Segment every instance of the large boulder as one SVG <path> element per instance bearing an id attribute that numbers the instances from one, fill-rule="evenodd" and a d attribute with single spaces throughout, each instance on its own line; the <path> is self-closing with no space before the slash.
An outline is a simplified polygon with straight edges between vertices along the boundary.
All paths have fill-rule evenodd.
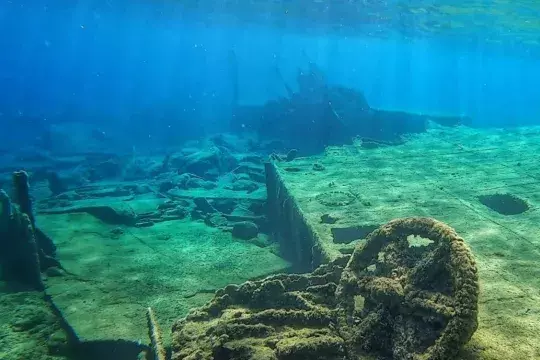
<path id="1" fill-rule="evenodd" d="M 219 175 L 233 170 L 237 165 L 237 161 L 234 156 L 232 156 L 228 150 L 222 147 L 212 146 L 212 147 L 195 152 L 188 155 L 185 155 L 181 153 L 172 155 L 170 159 L 170 165 L 182 173 L 190 173 L 204 178 L 208 175 L 213 178 L 216 171 Z"/>

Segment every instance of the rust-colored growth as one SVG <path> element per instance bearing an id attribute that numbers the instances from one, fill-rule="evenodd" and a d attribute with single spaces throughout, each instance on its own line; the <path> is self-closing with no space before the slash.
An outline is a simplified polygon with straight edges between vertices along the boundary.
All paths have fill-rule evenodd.
<path id="1" fill-rule="evenodd" d="M 161 330 L 160 329 L 156 318 L 152 308 L 148 307 L 146 314 L 149 331 L 149 336 L 151 340 L 151 346 L 153 354 L 154 355 L 153 360 L 166 360 L 167 356 L 165 348 L 163 343 Z"/>
<path id="2" fill-rule="evenodd" d="M 479 288 L 476 265 L 470 252 L 463 240 L 453 229 L 441 222 L 428 218 L 405 218 L 392 221 L 371 233 L 363 244 L 357 247 L 344 270 L 337 293 L 340 305 L 340 327 L 347 342 L 356 351 L 372 353 L 397 359 L 432 360 L 452 359 L 477 329 L 478 297 Z M 410 236 L 420 237 L 425 245 L 415 246 L 410 243 Z M 359 297 L 364 306 L 357 306 Z"/>
<path id="3" fill-rule="evenodd" d="M 398 360 L 451 360 L 477 329 L 478 282 L 475 263 L 463 240 L 448 226 L 435 220 L 426 218 L 409 218 L 395 220 L 379 228 L 369 235 L 366 241 L 357 247 L 352 256 L 339 258 L 309 274 L 297 275 L 275 275 L 259 281 L 247 282 L 240 286 L 230 285 L 216 292 L 214 299 L 203 307 L 192 310 L 186 318 L 178 321 L 173 327 L 172 360 L 211 360 L 215 359 L 244 360 L 271 360 L 306 359 L 351 360 L 361 358 L 386 358 Z M 412 246 L 408 238 L 413 235 L 423 238 L 423 246 Z"/>

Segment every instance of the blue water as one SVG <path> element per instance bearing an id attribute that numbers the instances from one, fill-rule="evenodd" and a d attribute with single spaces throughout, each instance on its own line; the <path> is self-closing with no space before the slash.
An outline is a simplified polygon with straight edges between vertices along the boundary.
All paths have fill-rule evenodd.
<path id="1" fill-rule="evenodd" d="M 47 298 L 84 341 L 74 344 L 82 359 L 95 357 L 90 348 L 116 358 L 147 343 L 143 314 L 147 306 L 155 307 L 169 337 L 172 323 L 222 286 L 282 270 L 305 271 L 332 256 L 349 253 L 371 227 L 377 227 L 396 208 L 395 216 L 433 216 L 451 220 L 478 254 L 488 296 L 481 298 L 481 334 L 470 348 L 473 357 L 496 353 L 511 342 L 514 334 L 531 337 L 538 309 L 533 307 L 538 247 L 527 231 L 540 202 L 535 186 L 540 177 L 534 157 L 522 156 L 522 149 L 533 155 L 537 128 L 501 138 L 498 132 L 452 129 L 442 141 L 426 136 L 428 147 L 437 141 L 443 145 L 427 158 L 419 140 L 407 149 L 408 135 L 426 131 L 426 117 L 408 114 L 446 115 L 430 118 L 436 126 L 452 126 L 470 119 L 475 128 L 540 125 L 540 8 L 538 0 L 468 0 L 461 8 L 446 0 L 351 0 L 347 1 L 301 0 L 192 0 L 0 0 L 0 191 L 0 221 L 0 296 L 9 295 L 0 302 L 0 359 L 41 359 L 29 353 L 61 351 L 63 335 L 34 303 L 8 293 L 4 285 L 21 281 L 35 289 L 47 288 Z M 430 317 L 429 331 L 407 345 L 423 347 L 454 311 L 464 331 L 472 329 L 465 319 L 476 315 L 476 272 L 466 256 L 462 273 L 449 265 L 447 269 L 472 278 L 454 282 L 436 265 L 438 285 L 430 280 L 410 288 L 420 290 L 418 309 L 439 296 L 427 297 L 453 283 L 463 284 L 455 302 L 443 292 L 441 311 Z M 391 324 L 400 284 L 412 274 L 414 282 L 423 282 L 417 271 L 426 271 L 436 255 L 456 261 L 437 248 L 408 274 L 400 264 L 412 264 L 418 252 L 402 261 L 392 254 L 405 242 L 376 260 L 377 275 L 400 265 L 382 285 L 392 287 L 390 297 L 373 287 L 369 308 L 377 297 L 391 299 L 392 310 L 376 310 L 385 320 L 377 332 Z M 342 303 L 325 293 L 319 305 L 311 285 L 309 295 L 283 296 L 285 306 L 317 307 L 317 322 L 324 314 L 322 302 Z M 397 326 L 409 327 L 401 335 L 378 344 L 366 336 L 370 348 L 407 343 L 420 325 L 401 316 Z M 519 359 L 538 348 L 521 339 L 518 347 L 498 355 Z M 327 145 L 339 145 L 357 136 L 354 146 L 307 160 L 303 157 L 322 153 Z M 274 340 L 264 343 L 284 355 L 295 349 L 290 333 L 281 349 Z M 228 346 L 218 350 L 213 334 L 208 341 L 197 338 L 197 346 L 212 346 L 217 357 L 229 354 Z M 338 344 L 341 330 L 332 328 L 319 344 Z M 431 232 L 421 220 L 419 234 L 452 233 L 439 226 Z M 212 313 L 231 298 L 246 298 L 242 291 L 207 308 Z M 227 343 L 226 327 L 210 332 Z M 232 318 L 248 324 L 244 313 L 234 311 Z M 331 242 L 335 242 L 329 252 L 321 244 Z M 360 323 L 351 315 L 347 326 Z M 352 284 L 348 274 L 339 284 Z M 255 328 L 257 334 L 269 331 L 267 327 Z M 511 140 L 511 148 L 497 142 Z M 323 228 L 327 237 L 318 243 Z M 31 271 L 18 271 L 27 263 Z M 451 338 L 466 339 L 452 332 Z"/>
<path id="2" fill-rule="evenodd" d="M 231 48 L 236 52 L 239 71 L 239 100 L 241 104 L 258 104 L 285 95 L 285 88 L 274 70 L 278 65 L 285 79 L 293 88 L 297 69 L 312 59 L 326 72 L 329 82 L 362 90 L 372 107 L 438 114 L 464 114 L 472 117 L 476 126 L 508 126 L 540 123 L 540 52 L 535 47 L 485 43 L 480 32 L 471 36 L 438 36 L 404 37 L 402 32 L 389 32 L 384 36 L 371 36 L 369 31 L 343 34 L 330 32 L 323 28 L 311 33 L 234 21 L 213 21 L 220 11 L 196 16 L 182 12 L 178 5 L 148 1 L 124 2 L 108 1 L 79 1 L 76 6 L 66 1 L 5 1 L 0 6 L 0 110 L 2 122 L 10 121 L 21 114 L 36 117 L 49 122 L 79 121 L 123 128 L 138 123 L 140 139 L 148 132 L 143 122 L 151 120 L 154 133 L 171 126 L 181 130 L 196 126 L 218 131 L 224 129 L 230 112 L 233 86 L 230 59 Z"/>

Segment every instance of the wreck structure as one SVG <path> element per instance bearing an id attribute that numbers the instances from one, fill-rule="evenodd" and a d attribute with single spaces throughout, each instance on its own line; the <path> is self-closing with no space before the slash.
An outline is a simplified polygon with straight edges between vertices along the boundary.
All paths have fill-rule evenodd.
<path id="1" fill-rule="evenodd" d="M 276 68 L 277 76 L 283 83 L 287 93 L 287 97 L 269 101 L 260 106 L 246 106 L 238 104 L 238 82 L 234 83 L 233 112 L 230 126 L 234 132 L 254 132 L 263 140 L 280 140 L 285 148 L 294 148 L 299 150 L 303 155 L 317 153 L 323 150 L 326 146 L 348 144 L 354 138 L 361 140 L 366 147 L 375 147 L 379 145 L 395 145 L 404 142 L 407 134 L 421 133 L 427 131 L 429 120 L 444 126 L 470 125 L 472 121 L 468 116 L 438 116 L 372 108 L 361 91 L 341 86 L 329 85 L 324 73 L 314 62 L 309 61 L 307 70 L 298 69 L 296 80 L 298 90 L 294 91 L 281 74 L 280 69 Z M 235 77 L 238 73 L 237 66 L 233 66 L 235 57 L 231 56 Z"/>

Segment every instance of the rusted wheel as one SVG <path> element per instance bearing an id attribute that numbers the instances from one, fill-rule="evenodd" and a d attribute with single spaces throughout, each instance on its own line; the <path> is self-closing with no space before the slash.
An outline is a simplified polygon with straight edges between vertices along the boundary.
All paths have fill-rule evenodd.
<path id="1" fill-rule="evenodd" d="M 376 230 L 368 236 L 367 240 L 356 248 L 343 272 L 337 293 L 339 306 L 339 327 L 352 353 L 368 353 L 399 360 L 434 360 L 451 359 L 471 337 L 477 327 L 478 279 L 476 265 L 470 252 L 464 242 L 452 228 L 436 220 L 428 218 L 405 218 L 394 220 Z"/>

